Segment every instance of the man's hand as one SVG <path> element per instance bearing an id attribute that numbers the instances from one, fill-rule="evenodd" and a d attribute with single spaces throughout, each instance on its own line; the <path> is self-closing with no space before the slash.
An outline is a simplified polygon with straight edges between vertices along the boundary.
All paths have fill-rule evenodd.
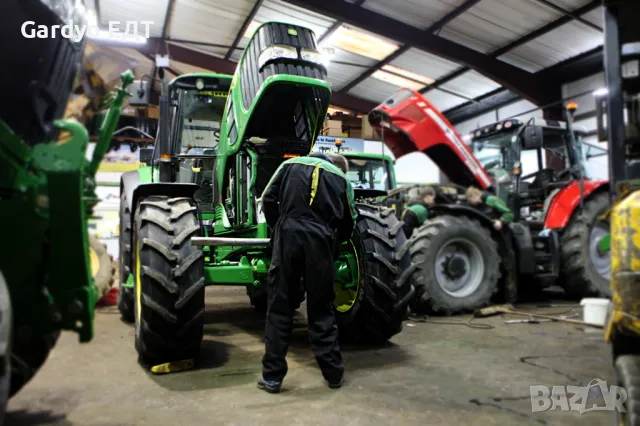
<path id="1" fill-rule="evenodd" d="M 499 220 L 495 220 L 494 223 L 494 228 L 499 231 L 502 229 L 502 222 Z"/>

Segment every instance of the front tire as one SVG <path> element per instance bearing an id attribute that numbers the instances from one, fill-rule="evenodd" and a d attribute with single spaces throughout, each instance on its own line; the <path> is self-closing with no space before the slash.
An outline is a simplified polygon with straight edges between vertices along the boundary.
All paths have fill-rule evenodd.
<path id="1" fill-rule="evenodd" d="M 6 408 L 9 397 L 11 378 L 11 360 L 13 316 L 10 296 L 7 284 L 1 272 L 0 273 L 0 361 L 2 364 L 2 368 L 0 371 L 0 425 L 4 425 L 4 419 L 6 412 Z"/>
<path id="2" fill-rule="evenodd" d="M 408 304 L 413 296 L 414 291 L 408 279 L 412 267 L 408 250 L 402 250 L 406 242 L 406 238 L 402 229 L 403 222 L 399 222 L 392 209 L 363 204 L 357 204 L 358 215 L 354 234 L 352 240 L 342 247 L 345 254 L 355 253 L 357 276 L 357 285 L 355 289 L 344 289 L 337 281 L 334 287 L 336 294 L 334 305 L 341 338 L 361 342 L 384 342 L 402 330 L 403 322 L 407 314 Z"/>
<path id="3" fill-rule="evenodd" d="M 196 358 L 203 336 L 204 314 L 204 291 L 205 285 L 203 251 L 199 248 L 191 245 L 191 237 L 197 236 L 201 231 L 194 201 L 188 198 L 172 198 L 156 196 L 144 199 L 138 204 L 135 217 L 134 251 L 135 255 L 135 310 L 136 348 L 143 362 L 152 366 L 170 362 Z"/>
<path id="4" fill-rule="evenodd" d="M 561 241 L 564 276 L 561 285 L 567 293 L 581 297 L 590 296 L 610 297 L 611 293 L 609 281 L 611 272 L 610 265 L 610 251 L 599 251 L 599 241 L 610 233 L 608 224 L 598 220 L 599 216 L 605 213 L 610 204 L 607 192 L 602 192 L 584 202 L 584 208 L 582 215 L 577 212 L 563 232 Z"/>
<path id="5" fill-rule="evenodd" d="M 492 237 L 491 232 L 479 223 L 465 217 L 441 216 L 425 223 L 415 231 L 410 241 L 412 261 L 416 266 L 416 270 L 411 276 L 411 281 L 416 290 L 416 295 L 412 304 L 413 311 L 420 314 L 451 315 L 470 311 L 488 305 L 499 288 L 501 260 L 497 243 Z"/>

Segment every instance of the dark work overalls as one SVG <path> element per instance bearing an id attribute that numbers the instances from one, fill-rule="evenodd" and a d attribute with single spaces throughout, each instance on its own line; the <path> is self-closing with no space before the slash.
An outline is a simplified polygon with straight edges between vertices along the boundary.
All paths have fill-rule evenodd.
<path id="1" fill-rule="evenodd" d="M 267 222 L 272 231 L 272 256 L 268 282 L 268 307 L 265 334 L 265 354 L 263 358 L 263 376 L 265 380 L 281 382 L 288 371 L 286 356 L 292 331 L 294 306 L 300 299 L 302 278 L 307 295 L 308 324 L 311 346 L 324 378 L 330 383 L 338 383 L 342 378 L 344 369 L 337 339 L 338 333 L 333 304 L 335 296 L 333 286 L 335 278 L 334 261 L 340 243 L 351 238 L 354 228 L 356 215 L 353 191 L 350 183 L 339 169 L 329 162 L 318 158 L 304 157 L 286 160 L 276 172 L 262 195 L 263 209 Z"/>

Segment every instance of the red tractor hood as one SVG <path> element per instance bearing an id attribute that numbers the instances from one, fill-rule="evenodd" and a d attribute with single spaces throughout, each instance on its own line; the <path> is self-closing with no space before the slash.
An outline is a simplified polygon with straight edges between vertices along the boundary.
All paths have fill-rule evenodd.
<path id="1" fill-rule="evenodd" d="M 403 89 L 369 113 L 368 119 L 372 126 L 382 135 L 384 143 L 388 146 L 396 158 L 415 152 L 422 152 L 428 156 L 452 182 L 459 185 L 468 186 L 472 185 L 485 190 L 491 186 L 491 179 L 462 138 L 444 115 L 422 96 L 417 92 Z"/>

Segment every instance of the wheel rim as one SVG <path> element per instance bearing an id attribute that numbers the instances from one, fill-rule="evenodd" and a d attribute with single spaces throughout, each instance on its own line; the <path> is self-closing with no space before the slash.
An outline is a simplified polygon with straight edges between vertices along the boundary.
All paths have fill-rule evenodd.
<path id="1" fill-rule="evenodd" d="M 610 237 L 610 233 L 607 225 L 602 223 L 596 223 L 591 230 L 589 240 L 589 256 L 591 263 L 596 271 L 603 279 L 608 280 L 610 279 L 611 271 L 611 260 L 610 251 L 607 242 Z"/>
<path id="2" fill-rule="evenodd" d="M 97 254 L 93 248 L 94 247 L 90 247 L 89 250 L 90 263 L 91 275 L 94 279 L 96 277 L 99 271 L 100 266 L 100 262 Z"/>
<path id="3" fill-rule="evenodd" d="M 354 243 L 350 242 L 341 246 L 338 259 L 334 264 L 336 273 L 336 279 L 334 282 L 334 289 L 335 295 L 334 302 L 334 306 L 337 311 L 341 313 L 346 313 L 352 309 L 356 301 L 360 286 L 360 274 L 359 261 Z"/>
<path id="4" fill-rule="evenodd" d="M 439 250 L 436 258 L 435 273 L 438 284 L 447 294 L 453 297 L 460 298 L 466 297 L 474 293 L 482 283 L 485 269 L 484 260 L 480 249 L 476 244 L 465 238 L 457 238 L 449 241 Z"/>

